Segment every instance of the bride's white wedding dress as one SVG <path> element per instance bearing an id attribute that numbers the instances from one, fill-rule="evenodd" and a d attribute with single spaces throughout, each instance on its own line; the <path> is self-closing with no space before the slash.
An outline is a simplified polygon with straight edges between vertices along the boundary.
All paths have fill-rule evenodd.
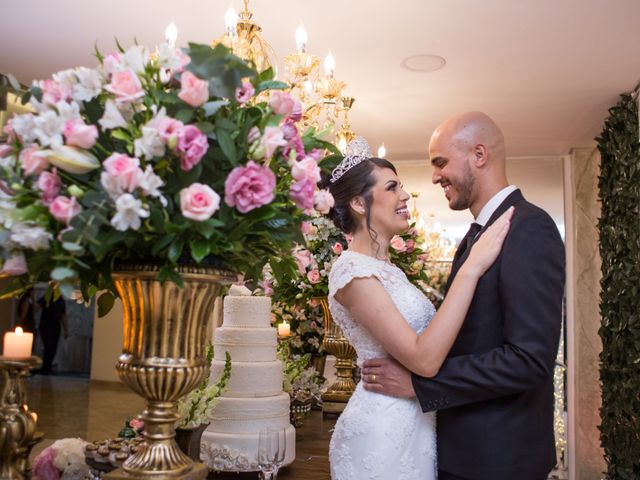
<path id="1" fill-rule="evenodd" d="M 330 443 L 330 455 L 331 475 L 333 480 L 363 480 L 368 479 L 389 480 L 432 480 L 437 478 L 435 414 L 422 412 L 417 399 L 400 399 L 366 391 L 361 381 L 336 424 Z M 334 298 L 335 293 L 355 278 L 375 277 L 380 281 L 398 309 L 413 329 L 419 333 L 426 327 L 435 313 L 433 305 L 407 278 L 399 268 L 388 262 L 347 250 L 335 262 L 329 276 L 329 305 L 333 318 L 357 352 L 359 367 L 367 359 L 389 356 L 374 338 L 352 318 L 348 311 Z"/>

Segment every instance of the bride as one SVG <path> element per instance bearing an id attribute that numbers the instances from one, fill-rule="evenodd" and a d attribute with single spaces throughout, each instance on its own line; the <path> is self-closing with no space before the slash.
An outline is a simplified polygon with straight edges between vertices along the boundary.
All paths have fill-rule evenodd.
<path id="1" fill-rule="evenodd" d="M 365 140 L 356 138 L 350 145 L 350 152 L 325 181 L 336 202 L 328 215 L 339 229 L 353 237 L 348 249 L 344 251 L 334 264 L 329 276 L 329 306 L 334 319 L 357 352 L 359 367 L 367 359 L 392 356 L 413 372 L 429 378 L 437 373 L 454 341 L 463 322 L 479 278 L 494 263 L 507 234 L 513 209 L 509 210 L 485 232 L 475 244 L 451 286 L 444 302 L 437 313 L 429 300 L 408 281 L 404 273 L 389 261 L 388 251 L 391 238 L 407 229 L 409 216 L 407 205 L 410 196 L 404 191 L 393 165 L 386 160 L 372 157 Z M 437 479 L 435 413 L 423 413 L 416 398 L 404 399 L 390 397 L 365 390 L 361 381 L 337 422 L 330 444 L 331 475 L 333 480 L 395 479 L 400 480 L 430 480 Z"/>

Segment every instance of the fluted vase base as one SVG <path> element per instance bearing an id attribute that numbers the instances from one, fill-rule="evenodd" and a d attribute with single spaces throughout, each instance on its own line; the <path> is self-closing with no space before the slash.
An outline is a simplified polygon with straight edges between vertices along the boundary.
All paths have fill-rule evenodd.
<path id="1" fill-rule="evenodd" d="M 185 480 L 202 480 L 206 479 L 209 472 L 208 466 L 200 463 L 193 463 L 191 468 L 187 471 L 179 474 L 174 473 L 168 474 L 160 472 L 150 474 L 145 478 L 150 478 L 154 480 L 174 480 L 178 479 Z M 131 480 L 140 478 L 140 476 L 130 474 L 121 468 L 119 468 L 102 477 L 106 480 L 117 480 L 126 479 Z"/>

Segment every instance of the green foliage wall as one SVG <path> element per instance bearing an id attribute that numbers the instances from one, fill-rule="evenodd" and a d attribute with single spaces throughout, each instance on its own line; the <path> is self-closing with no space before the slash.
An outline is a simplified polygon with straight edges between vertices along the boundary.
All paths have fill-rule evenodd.
<path id="1" fill-rule="evenodd" d="M 604 448 L 608 479 L 640 479 L 640 150 L 638 116 L 638 87 L 633 94 L 623 94 L 617 104 L 609 110 L 610 114 L 598 139 L 598 147 L 601 154 L 601 174 L 599 180 L 599 191 L 602 204 L 602 215 L 598 226 L 600 235 L 600 252 L 602 260 L 601 300 L 600 305 L 602 324 L 599 331 L 603 345 L 600 374 L 602 386 L 601 430 L 601 443 Z"/>

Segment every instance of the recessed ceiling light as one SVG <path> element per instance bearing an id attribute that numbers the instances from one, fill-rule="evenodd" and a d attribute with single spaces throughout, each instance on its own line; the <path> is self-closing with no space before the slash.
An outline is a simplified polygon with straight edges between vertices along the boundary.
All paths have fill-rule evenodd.
<path id="1" fill-rule="evenodd" d="M 446 65 L 446 61 L 443 57 L 436 55 L 425 54 L 421 55 L 416 55 L 405 58 L 401 64 L 405 69 L 416 72 L 432 72 L 442 68 Z"/>

